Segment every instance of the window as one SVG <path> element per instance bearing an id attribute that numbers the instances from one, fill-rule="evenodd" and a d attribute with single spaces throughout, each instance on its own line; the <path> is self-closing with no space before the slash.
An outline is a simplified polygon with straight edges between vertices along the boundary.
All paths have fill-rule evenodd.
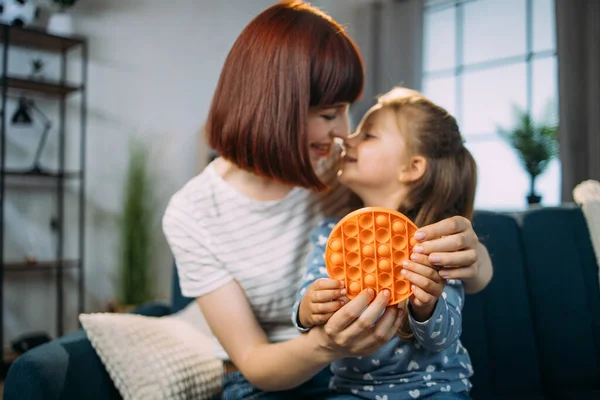
<path id="1" fill-rule="evenodd" d="M 550 112 L 556 112 L 558 86 L 555 43 L 554 0 L 427 0 L 424 18 L 424 33 L 423 92 L 444 107 L 458 119 L 466 144 L 478 163 L 479 173 L 476 208 L 505 210 L 524 209 L 529 191 L 529 178 L 522 168 L 516 153 L 498 134 L 499 128 L 510 128 L 514 121 L 514 105 L 530 111 L 537 122 L 543 122 Z M 560 204 L 560 163 L 555 159 L 544 174 L 536 179 L 536 192 L 542 196 L 544 205 Z"/>

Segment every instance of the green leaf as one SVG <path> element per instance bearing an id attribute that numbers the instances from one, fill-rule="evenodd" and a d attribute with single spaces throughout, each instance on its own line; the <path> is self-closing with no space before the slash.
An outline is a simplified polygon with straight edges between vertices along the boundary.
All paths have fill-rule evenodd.
<path id="1" fill-rule="evenodd" d="M 123 194 L 123 210 L 120 223 L 120 266 L 118 299 L 121 304 L 128 305 L 137 305 L 153 299 L 152 289 L 153 285 L 150 264 L 152 257 L 154 214 L 152 203 L 152 184 L 148 170 L 148 149 L 138 142 L 133 142 L 130 148 L 130 157 Z"/>
<path id="2" fill-rule="evenodd" d="M 535 178 L 544 172 L 553 158 L 558 156 L 557 125 L 552 123 L 548 123 L 536 124 L 529 113 L 515 106 L 516 122 L 514 126 L 510 129 L 499 128 L 499 133 L 516 152 L 525 171 L 529 174 L 532 181 L 532 191 Z"/>

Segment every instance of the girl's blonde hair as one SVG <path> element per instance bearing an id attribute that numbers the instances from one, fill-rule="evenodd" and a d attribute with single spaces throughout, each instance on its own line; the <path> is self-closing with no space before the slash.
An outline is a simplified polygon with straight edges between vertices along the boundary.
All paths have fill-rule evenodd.
<path id="1" fill-rule="evenodd" d="M 408 127 L 406 134 L 407 147 L 412 155 L 420 155 L 427 159 L 427 167 L 422 177 L 411 184 L 407 196 L 397 210 L 410 217 L 418 227 L 431 224 L 452 216 L 459 215 L 471 220 L 473 214 L 475 193 L 477 181 L 477 169 L 475 160 L 465 146 L 456 121 L 445 109 L 437 105 L 420 93 L 406 88 L 398 87 L 379 97 L 378 104 L 393 110 L 396 114 L 399 127 Z M 409 339 L 413 336 L 408 321 L 408 301 L 404 305 L 404 317 L 397 335 L 403 339 Z M 401 118 L 405 118 L 403 124 L 399 123 Z"/>

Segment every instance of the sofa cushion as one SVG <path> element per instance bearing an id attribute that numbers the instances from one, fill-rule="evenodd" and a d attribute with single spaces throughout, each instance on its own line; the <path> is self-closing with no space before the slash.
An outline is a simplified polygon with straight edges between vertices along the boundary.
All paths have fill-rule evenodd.
<path id="1" fill-rule="evenodd" d="M 568 208 L 543 208 L 524 214 L 522 232 L 526 253 L 528 280 L 533 310 L 533 318 L 536 340 L 538 344 L 543 382 L 548 394 L 563 393 L 568 394 L 570 390 L 600 389 L 600 292 L 598 280 L 598 269 L 585 220 L 580 209 L 576 207 Z"/>
<path id="2" fill-rule="evenodd" d="M 78 331 L 34 348 L 28 351 L 17 359 L 11 366 L 6 377 L 3 396 L 4 400 L 79 399 L 99 400 L 122 399 L 87 337 L 84 331 Z"/>
<path id="3" fill-rule="evenodd" d="M 220 393 L 223 368 L 222 361 L 214 357 L 214 345 L 211 339 L 186 320 L 183 314 L 157 318 L 131 314 L 96 313 L 96 314 L 80 314 L 80 320 L 91 342 L 120 393 L 124 399 L 167 399 L 171 400 L 188 399 L 211 399 Z"/>
<path id="4" fill-rule="evenodd" d="M 463 331 L 461 339 L 470 354 L 475 372 L 472 381 L 474 398 L 512 398 L 518 394 L 527 398 L 542 398 L 542 391 L 536 347 L 524 270 L 522 246 L 519 227 L 515 219 L 508 215 L 478 210 L 475 215 L 473 226 L 481 241 L 487 247 L 495 267 L 493 280 L 483 292 L 466 297 L 463 315 Z"/>
<path id="5" fill-rule="evenodd" d="M 100 359 L 83 330 L 79 330 L 32 349 L 16 359 L 9 369 L 5 382 L 3 397 L 5 400 L 76 399 L 96 400 L 122 399 Z M 160 303 L 149 303 L 137 308 L 134 313 L 156 317 L 170 314 L 170 307 Z"/>

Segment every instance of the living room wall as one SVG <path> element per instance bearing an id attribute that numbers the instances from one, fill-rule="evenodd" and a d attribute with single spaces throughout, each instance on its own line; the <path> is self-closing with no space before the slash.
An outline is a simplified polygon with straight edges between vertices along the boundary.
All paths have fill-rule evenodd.
<path id="1" fill-rule="evenodd" d="M 168 300 L 170 293 L 172 257 L 160 229 L 160 217 L 170 196 L 203 168 L 208 158 L 208 149 L 199 136 L 224 59 L 238 34 L 257 13 L 272 4 L 275 0 L 201 0 L 177 0 L 177 8 L 170 2 L 162 0 L 106 0 L 101 2 L 79 2 L 71 11 L 74 23 L 74 33 L 86 36 L 89 40 L 87 146 L 85 261 L 86 311 L 104 311 L 115 296 L 119 241 L 117 219 L 122 209 L 122 191 L 129 154 L 128 144 L 133 137 L 139 139 L 151 148 L 151 171 L 154 175 L 157 216 L 157 226 L 154 257 L 151 267 L 155 276 L 157 299 Z M 41 329 L 55 335 L 55 286 L 51 275 L 39 274 L 7 275 L 5 285 L 5 344 L 22 333 Z M 38 196 L 23 194 L 29 202 L 21 222 L 26 223 L 29 230 L 48 231 L 48 220 L 54 206 L 48 195 Z M 65 332 L 78 328 L 76 274 L 67 273 L 65 281 Z M 320 0 L 312 3 L 322 7 L 342 23 L 350 21 L 358 5 L 368 0 Z M 76 129 L 78 121 L 78 100 L 68 104 L 68 129 Z M 51 160 L 55 155 L 57 146 L 50 135 L 44 159 Z M 66 230 L 73 232 L 77 227 L 76 212 L 67 213 Z M 20 255 L 19 237 L 8 243 L 7 254 Z M 17 55 L 13 60 L 16 69 L 28 69 L 29 59 Z M 51 75 L 57 72 L 57 63 L 49 62 L 45 71 Z M 66 193 L 68 207 L 76 207 L 76 197 Z M 57 111 L 40 102 L 40 107 L 51 117 Z M 78 80 L 78 66 L 75 60 L 69 68 Z M 76 236 L 68 235 L 67 248 L 76 245 Z M 72 146 L 71 159 L 76 159 L 76 146 Z M 351 35 L 355 27 L 347 26 Z M 35 218 L 38 213 L 46 213 L 40 218 Z"/>
<path id="2" fill-rule="evenodd" d="M 272 4 L 272 0 L 239 1 L 235 0 L 209 1 L 179 0 L 176 7 L 164 0 L 107 0 L 100 2 L 79 2 L 72 10 L 75 32 L 89 38 L 86 212 L 86 254 L 85 259 L 86 311 L 104 311 L 115 294 L 115 278 L 118 261 L 118 227 L 116 219 L 122 208 L 122 187 L 128 160 L 128 145 L 131 138 L 139 138 L 151 148 L 151 167 L 154 174 L 158 213 L 162 213 L 168 198 L 203 166 L 209 152 L 197 135 L 203 123 L 222 64 L 231 45 L 245 24 L 262 9 Z M 54 335 L 55 317 L 55 292 L 52 278 L 43 274 L 19 275 L 11 274 L 5 283 L 5 345 L 17 335 L 34 330 L 45 330 Z M 158 224 L 154 256 L 151 267 L 156 275 L 156 295 L 160 300 L 169 298 L 172 267 L 171 255 Z M 76 279 L 66 277 L 65 331 L 77 329 Z M 36 218 L 32 210 L 54 207 L 46 195 L 32 200 L 25 215 L 29 229 L 48 230 L 47 218 Z M 77 101 L 68 106 L 69 127 L 77 124 Z M 66 230 L 77 228 L 76 213 L 68 214 Z M 54 146 L 50 135 L 46 158 L 51 158 Z M 16 68 L 27 69 L 29 60 L 21 58 Z M 18 253 L 19 243 L 9 243 L 14 249 L 7 249 L 7 254 Z M 50 117 L 54 110 L 44 108 Z M 48 73 L 52 73 L 52 65 L 48 65 Z"/>
<path id="3" fill-rule="evenodd" d="M 98 6 L 83 2 L 75 15 L 78 32 L 90 38 L 90 83 L 88 143 L 88 197 L 90 202 L 87 233 L 88 309 L 99 309 L 110 299 L 114 286 L 109 276 L 116 266 L 117 238 L 114 224 L 103 218 L 104 213 L 114 214 L 120 212 L 122 183 L 128 155 L 128 142 L 131 137 L 139 137 L 152 149 L 152 171 L 156 176 L 157 211 L 161 212 L 172 194 L 196 173 L 208 154 L 206 147 L 200 144 L 199 135 L 222 64 L 229 48 L 238 33 L 257 11 L 270 4 L 270 0 L 203 2 L 188 0 L 177 2 L 177 8 L 165 1 L 129 1 L 109 0 Z M 153 267 L 156 272 L 158 297 L 168 299 L 172 257 L 160 231 L 156 245 L 156 257 Z"/>

